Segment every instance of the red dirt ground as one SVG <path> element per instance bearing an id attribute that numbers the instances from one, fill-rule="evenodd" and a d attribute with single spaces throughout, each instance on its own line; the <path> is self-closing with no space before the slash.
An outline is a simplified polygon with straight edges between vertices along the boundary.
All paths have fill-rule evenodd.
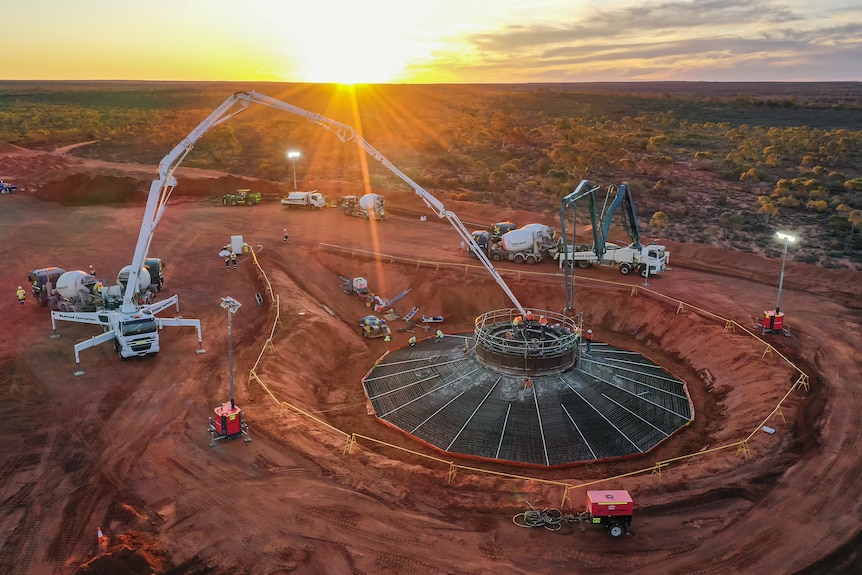
<path id="1" fill-rule="evenodd" d="M 343 435 L 279 405 L 248 373 L 265 348 L 257 373 L 271 394 L 342 430 L 450 460 L 375 422 L 368 414 L 360 379 L 388 346 L 404 345 L 410 334 L 397 332 L 391 344 L 361 338 L 354 324 L 368 310 L 340 290 L 336 275 L 367 277 L 373 290 L 388 297 L 413 288 L 396 309 L 419 305 L 425 314 L 446 316 L 445 332 L 469 331 L 480 312 L 511 306 L 501 289 L 458 248 L 459 239 L 448 224 L 435 218 L 410 191 L 385 190 L 390 217 L 378 226 L 331 210 L 312 212 L 286 209 L 273 199 L 253 208 L 222 206 L 214 190 L 230 189 L 240 180 L 180 169 L 178 186 L 150 250 L 167 261 L 166 294 L 179 293 L 183 316 L 202 319 L 205 354 L 198 354 L 193 329 L 164 329 L 161 353 L 153 358 L 120 362 L 109 345 L 82 352 L 83 375 L 76 378 L 72 344 L 95 333 L 90 325 L 62 324 L 53 340 L 49 312 L 29 299 L 21 310 L 12 295 L 33 267 L 84 269 L 91 264 L 108 280 L 130 261 L 139 229 L 153 167 L 106 164 L 0 146 L 0 178 L 24 185 L 28 191 L 0 197 L 3 255 L 0 348 L 0 429 L 3 441 L 0 522 L 0 573 L 389 574 L 418 573 L 847 573 L 860 571 L 860 412 L 862 408 L 860 274 L 788 263 L 782 303 L 793 335 L 763 337 L 810 377 L 810 391 L 793 391 L 772 418 L 772 411 L 800 374 L 745 331 L 725 332 L 725 317 L 748 329 L 775 300 L 779 262 L 690 244 L 672 244 L 672 270 L 644 284 L 603 267 L 584 271 L 578 279 L 577 306 L 599 339 L 646 354 L 689 383 L 697 420 L 653 451 L 639 458 L 549 471 L 455 460 L 457 464 L 555 482 L 508 478 L 459 467 L 449 483 L 450 466 L 361 440 L 347 454 Z M 595 484 L 597 489 L 629 489 L 636 503 L 633 534 L 616 541 L 596 526 L 567 536 L 514 526 L 511 516 L 532 506 L 581 510 L 587 483 L 652 467 L 657 462 L 700 452 L 661 469 Z M 208 418 L 229 396 L 226 316 L 219 303 L 227 295 L 244 304 L 232 319 L 237 402 L 246 414 L 253 441 L 209 445 Z M 520 301 L 530 307 L 559 310 L 564 306 L 562 279 L 552 264 L 524 268 L 511 264 L 501 272 Z M 216 252 L 236 233 L 253 246 L 280 302 L 280 320 L 267 347 L 276 311 L 254 300 L 266 291 L 250 257 L 241 257 L 239 271 L 226 272 Z M 444 202 L 466 222 L 554 222 L 554 214 L 500 213 L 495 207 Z M 382 261 L 321 249 L 320 242 L 415 259 L 453 263 L 451 267 Z M 346 184 L 320 183 L 320 190 L 330 195 L 360 191 Z M 754 431 L 746 457 L 734 445 Z M 564 504 L 562 483 L 575 486 Z M 95 539 L 99 526 L 108 539 L 102 546 Z M 273 195 L 275 184 L 253 183 Z M 757 430 L 766 421 L 775 435 Z M 694 304 L 721 317 L 697 313 Z M 292 241 L 280 241 L 286 226 Z"/>

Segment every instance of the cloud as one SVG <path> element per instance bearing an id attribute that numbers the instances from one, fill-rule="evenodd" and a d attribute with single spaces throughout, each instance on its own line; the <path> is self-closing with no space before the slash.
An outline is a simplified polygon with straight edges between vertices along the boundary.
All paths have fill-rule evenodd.
<path id="1" fill-rule="evenodd" d="M 458 81 L 495 82 L 549 82 L 655 80 L 695 80 L 718 81 L 791 80 L 806 81 L 859 79 L 862 68 L 861 50 L 862 24 L 858 19 L 848 19 L 846 13 L 826 11 L 818 19 L 796 12 L 782 4 L 771 2 L 709 0 L 705 2 L 666 2 L 642 4 L 602 11 L 594 10 L 579 19 L 555 25 L 510 25 L 493 32 L 485 32 L 463 38 L 465 49 L 437 53 L 433 68 L 443 68 Z"/>

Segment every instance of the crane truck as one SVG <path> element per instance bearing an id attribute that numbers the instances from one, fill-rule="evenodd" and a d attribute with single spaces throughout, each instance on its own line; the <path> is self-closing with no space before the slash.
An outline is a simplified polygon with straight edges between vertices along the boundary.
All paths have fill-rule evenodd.
<path id="1" fill-rule="evenodd" d="M 233 93 L 196 127 L 161 160 L 158 170 L 159 177 L 152 182 L 139 235 L 131 265 L 124 268 L 126 281 L 115 287 L 123 296 L 119 309 L 90 312 L 70 312 L 52 311 L 52 325 L 55 331 L 57 320 L 99 325 L 104 332 L 74 346 L 76 362 L 80 363 L 79 351 L 112 341 L 121 358 L 154 354 L 159 351 L 159 330 L 166 326 L 190 326 L 196 328 L 199 346 L 202 340 L 200 319 L 160 318 L 157 314 L 173 305 L 179 310 L 178 295 L 156 303 L 141 304 L 139 299 L 142 275 L 146 272 L 144 264 L 154 232 L 166 209 L 168 200 L 177 183 L 174 173 L 179 165 L 192 150 L 195 144 L 206 132 L 239 114 L 254 103 L 302 116 L 311 123 L 332 132 L 342 143 L 353 141 L 370 156 L 408 185 L 438 217 L 447 219 L 461 238 L 471 248 L 520 313 L 524 314 L 525 310 L 486 255 L 478 246 L 455 213 L 450 211 L 436 198 L 402 172 L 357 133 L 353 127 L 254 91 Z M 377 209 L 377 217 L 385 217 L 382 195 L 368 194 L 375 197 L 370 205 L 360 206 L 364 209 Z"/>
<path id="2" fill-rule="evenodd" d="M 630 188 L 625 182 L 618 187 L 610 186 L 601 215 L 597 214 L 596 203 L 594 195 L 599 189 L 584 179 L 573 193 L 563 198 L 561 209 L 561 222 L 563 226 L 563 233 L 560 239 L 560 246 L 555 255 L 561 268 L 577 266 L 583 268 L 596 264 L 616 266 L 623 276 L 635 272 L 645 277 L 659 275 L 667 269 L 669 254 L 665 246 L 653 243 L 646 245 L 641 244 L 637 217 Z M 588 199 L 594 242 L 591 248 L 583 244 L 565 245 L 565 210 L 577 201 L 584 198 Z M 632 241 L 629 245 L 623 246 L 606 243 L 613 215 L 620 206 L 624 216 L 626 229 Z M 611 197 L 613 197 L 610 206 L 606 204 Z"/>
<path id="3" fill-rule="evenodd" d="M 177 294 L 152 304 L 146 294 L 150 292 L 151 279 L 146 267 L 147 256 L 153 235 L 164 213 L 171 194 L 177 183 L 174 172 L 193 147 L 195 142 L 207 131 L 224 120 L 224 105 L 210 115 L 164 157 L 158 167 L 158 178 L 152 181 L 141 226 L 131 264 L 121 269 L 118 275 L 118 285 L 104 287 L 103 292 L 106 297 L 118 298 L 119 302 L 115 309 L 98 309 L 94 311 L 51 311 L 52 327 L 56 334 L 57 321 L 66 321 L 93 324 L 101 327 L 102 333 L 74 345 L 76 363 L 80 363 L 80 352 L 104 343 L 113 342 L 115 350 L 121 359 L 159 353 L 159 331 L 164 327 L 194 327 L 197 333 L 199 347 L 198 352 L 202 353 L 202 336 L 200 320 L 179 317 L 179 302 Z M 157 317 L 158 314 L 174 305 L 178 313 L 174 318 Z"/>

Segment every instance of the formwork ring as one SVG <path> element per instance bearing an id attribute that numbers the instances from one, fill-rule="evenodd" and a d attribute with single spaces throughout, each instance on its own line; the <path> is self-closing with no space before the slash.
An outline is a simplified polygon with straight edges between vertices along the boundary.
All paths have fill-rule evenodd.
<path id="1" fill-rule="evenodd" d="M 517 308 L 488 311 L 475 319 L 476 359 L 484 366 L 492 370 L 509 374 L 520 374 L 526 376 L 557 373 L 568 370 L 576 363 L 579 337 L 578 327 L 574 319 L 558 312 L 536 309 L 524 310 L 534 319 L 526 319 Z"/>

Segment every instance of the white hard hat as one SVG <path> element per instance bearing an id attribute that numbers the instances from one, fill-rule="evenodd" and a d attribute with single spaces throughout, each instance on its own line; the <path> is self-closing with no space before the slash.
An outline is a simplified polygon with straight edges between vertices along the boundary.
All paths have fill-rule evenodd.
<path id="1" fill-rule="evenodd" d="M 588 328 L 587 333 L 592 333 L 592 331 L 593 330 L 589 329 Z"/>
<path id="2" fill-rule="evenodd" d="M 19 285 L 17 289 L 23 289 L 22 286 Z"/>

